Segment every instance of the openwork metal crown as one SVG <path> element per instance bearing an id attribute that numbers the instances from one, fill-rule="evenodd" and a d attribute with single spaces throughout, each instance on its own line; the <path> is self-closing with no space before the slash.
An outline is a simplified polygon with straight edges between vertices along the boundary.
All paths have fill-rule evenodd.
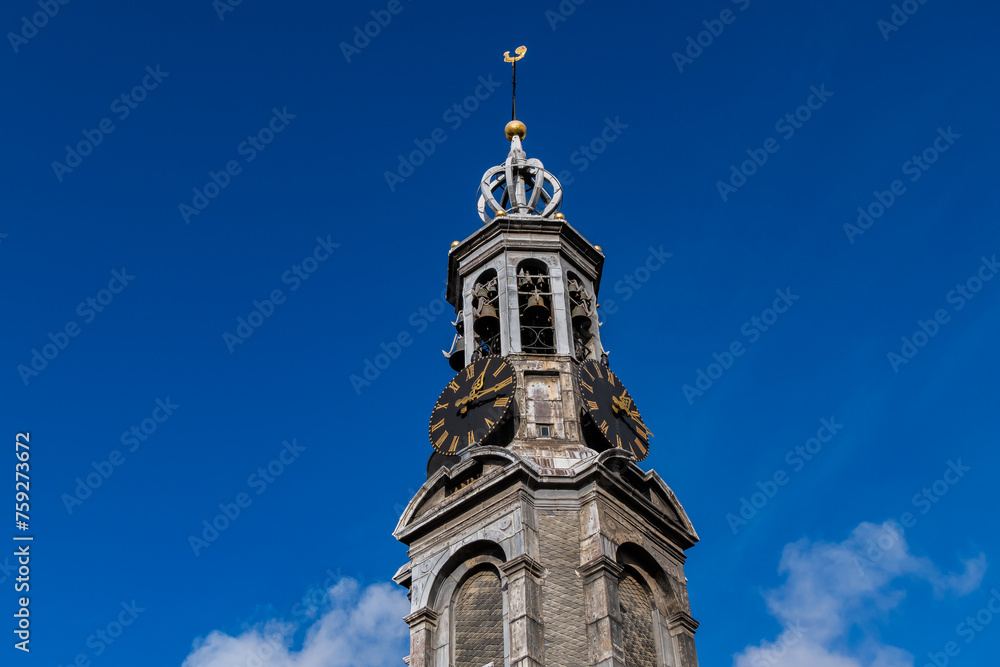
<path id="1" fill-rule="evenodd" d="M 531 214 L 550 217 L 558 210 L 562 202 L 562 186 L 554 175 L 545 169 L 539 159 L 527 159 L 519 136 L 511 137 L 511 149 L 505 163 L 491 168 L 484 173 L 479 190 L 478 209 L 480 217 L 484 223 L 490 222 L 498 213 Z"/>

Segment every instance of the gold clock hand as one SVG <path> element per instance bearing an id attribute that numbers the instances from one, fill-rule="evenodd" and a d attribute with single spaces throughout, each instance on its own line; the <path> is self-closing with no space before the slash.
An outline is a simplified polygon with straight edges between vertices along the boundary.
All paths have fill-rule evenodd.
<path id="1" fill-rule="evenodd" d="M 654 434 L 647 428 L 639 415 L 638 410 L 634 411 L 629 411 L 628 413 L 646 433 L 648 437 L 654 437 Z"/>
<path id="2" fill-rule="evenodd" d="M 465 405 L 475 400 L 480 394 L 479 389 L 481 388 L 484 381 L 486 371 L 488 368 L 488 362 L 486 367 L 477 379 L 468 395 L 455 403 L 455 407 L 462 407 L 461 414 L 463 414 L 467 409 Z"/>
<path id="3" fill-rule="evenodd" d="M 507 386 L 510 384 L 509 380 L 497 384 L 489 388 L 470 395 L 460 401 L 463 407 L 461 413 L 463 414 L 469 407 L 465 404 L 470 404 L 491 393 Z M 456 407 L 460 404 L 456 403 Z"/>

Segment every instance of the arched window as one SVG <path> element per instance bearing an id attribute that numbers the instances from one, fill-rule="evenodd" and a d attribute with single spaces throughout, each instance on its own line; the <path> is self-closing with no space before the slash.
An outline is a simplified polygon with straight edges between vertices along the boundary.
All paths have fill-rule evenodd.
<path id="1" fill-rule="evenodd" d="M 654 636 L 653 605 L 652 597 L 645 584 L 636 574 L 626 569 L 619 583 L 619 597 L 622 617 L 623 639 L 626 667 L 654 667 L 658 666 Z"/>
<path id="2" fill-rule="evenodd" d="M 475 349 L 482 353 L 501 354 L 498 285 L 497 271 L 491 269 L 484 272 L 477 278 L 472 290 L 473 329 L 475 336 Z M 473 356 L 473 361 L 478 357 Z"/>
<path id="3" fill-rule="evenodd" d="M 584 361 L 593 357 L 594 351 L 592 344 L 593 337 L 593 316 L 595 308 L 595 298 L 582 279 L 571 270 L 567 275 L 567 291 L 569 295 L 571 314 L 571 322 L 574 346 L 574 354 L 579 361 Z"/>
<path id="4" fill-rule="evenodd" d="M 521 341 L 521 352 L 540 354 L 555 354 L 554 333 L 552 321 L 552 297 L 547 265 L 539 260 L 529 259 L 519 263 L 516 269 Z"/>
<path id="5" fill-rule="evenodd" d="M 482 569 L 469 576 L 462 585 L 454 603 L 454 667 L 482 667 L 491 663 L 497 667 L 503 667 L 504 661 L 503 601 L 499 575 L 493 569 Z"/>

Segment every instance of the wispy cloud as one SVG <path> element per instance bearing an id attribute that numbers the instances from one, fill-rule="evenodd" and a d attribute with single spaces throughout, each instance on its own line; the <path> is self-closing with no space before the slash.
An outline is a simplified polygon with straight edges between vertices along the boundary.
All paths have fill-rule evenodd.
<path id="1" fill-rule="evenodd" d="M 768 611 L 781 625 L 782 631 L 775 640 L 748 646 L 734 657 L 734 667 L 913 667 L 913 656 L 904 650 L 885 644 L 866 632 L 865 621 L 874 619 L 899 606 L 906 592 L 896 584 L 901 579 L 923 580 L 931 585 L 936 595 L 948 593 L 966 594 L 978 588 L 987 567 L 985 555 L 963 561 L 964 570 L 959 573 L 944 573 L 927 558 L 914 556 L 898 527 L 890 521 L 880 525 L 865 522 L 856 527 L 848 538 L 839 543 L 815 542 L 805 539 L 785 545 L 778 571 L 786 577 L 785 583 L 765 595 Z M 848 635 L 856 624 L 860 631 L 858 640 L 848 642 Z"/>
<path id="2" fill-rule="evenodd" d="M 260 624 L 236 637 L 215 630 L 206 637 L 195 641 L 192 652 L 181 667 L 397 667 L 408 652 L 408 630 L 402 619 L 410 610 L 404 590 L 393 584 L 380 582 L 363 588 L 353 579 L 342 579 L 329 589 L 327 601 L 317 619 L 301 627 L 298 623 L 276 619 Z M 306 631 L 300 647 L 294 647 L 292 639 L 301 628 Z"/>

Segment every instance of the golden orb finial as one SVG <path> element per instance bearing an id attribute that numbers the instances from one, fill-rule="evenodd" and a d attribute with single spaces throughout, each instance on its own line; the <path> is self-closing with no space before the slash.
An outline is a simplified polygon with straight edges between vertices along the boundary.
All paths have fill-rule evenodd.
<path id="1" fill-rule="evenodd" d="M 602 246 L 596 245 L 594 246 L 597 251 L 603 254 L 603 251 L 601 247 Z"/>
<path id="2" fill-rule="evenodd" d="M 512 141 L 513 136 L 518 136 L 522 141 L 525 137 L 526 133 L 526 127 L 524 123 L 518 120 L 511 120 L 505 127 L 505 135 L 508 141 Z"/>
<path id="3" fill-rule="evenodd" d="M 452 242 L 450 247 L 453 249 L 459 245 L 460 245 L 460 241 L 456 241 L 458 240 Z"/>
<path id="4" fill-rule="evenodd" d="M 501 209 L 501 210 L 496 211 L 495 216 L 496 217 L 503 217 L 507 215 L 507 214 L 506 210 Z"/>
<path id="5" fill-rule="evenodd" d="M 558 212 L 553 215 L 554 218 L 562 220 L 565 219 L 565 215 L 560 212 Z"/>

